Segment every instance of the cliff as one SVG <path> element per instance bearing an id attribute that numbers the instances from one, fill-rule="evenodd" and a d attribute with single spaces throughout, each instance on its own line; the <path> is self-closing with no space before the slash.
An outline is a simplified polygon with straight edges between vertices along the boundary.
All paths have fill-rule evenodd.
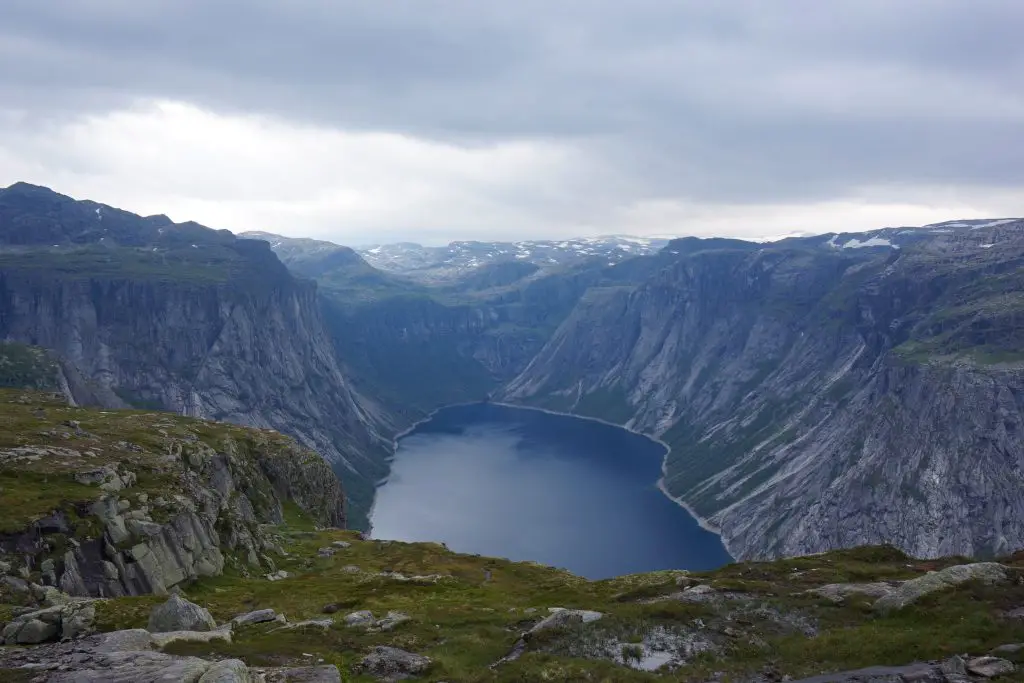
<path id="1" fill-rule="evenodd" d="M 672 449 L 666 464 L 665 488 L 720 530 L 731 552 L 742 558 L 789 556 L 869 543 L 889 542 L 917 556 L 963 555 L 984 556 L 1024 547 L 1024 451 L 1019 435 L 1023 417 L 1021 405 L 1020 268 L 1024 254 L 1024 223 L 911 232 L 901 244 L 896 231 L 854 240 L 878 239 L 878 248 L 842 248 L 845 238 L 794 240 L 764 248 L 665 249 L 675 258 L 637 287 L 595 290 L 586 296 L 529 366 L 500 395 L 505 399 L 609 419 L 662 438 Z"/>
<path id="2" fill-rule="evenodd" d="M 242 239 L 193 224 L 174 224 L 164 217 L 145 218 L 90 202 L 78 202 L 41 188 L 19 184 L 0 192 L 0 338 L 47 348 L 64 365 L 70 393 L 80 402 L 155 408 L 195 416 L 281 430 L 323 455 L 349 484 L 353 525 L 365 525 L 374 482 L 384 474 L 387 443 L 377 432 L 385 417 L 374 401 L 353 391 L 323 324 L 314 283 L 294 279 L 264 242 Z M 103 396 L 81 394 L 85 383 L 106 391 Z"/>

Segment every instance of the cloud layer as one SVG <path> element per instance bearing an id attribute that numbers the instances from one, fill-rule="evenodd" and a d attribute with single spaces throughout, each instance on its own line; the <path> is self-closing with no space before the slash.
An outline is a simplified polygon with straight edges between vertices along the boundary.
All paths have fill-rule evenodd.
<path id="1" fill-rule="evenodd" d="M 762 236 L 800 230 L 864 229 L 971 215 L 1020 215 L 1024 199 L 1024 48 L 1016 33 L 1024 23 L 1024 5 L 1014 0 L 863 0 L 689 3 L 660 0 L 479 3 L 460 0 L 329 1 L 93 0 L 48 3 L 8 0 L 0 6 L 0 63 L 16 66 L 0 70 L 0 185 L 23 179 L 138 211 L 162 213 L 236 230 L 261 229 L 351 242 L 562 236 L 614 232 Z"/>

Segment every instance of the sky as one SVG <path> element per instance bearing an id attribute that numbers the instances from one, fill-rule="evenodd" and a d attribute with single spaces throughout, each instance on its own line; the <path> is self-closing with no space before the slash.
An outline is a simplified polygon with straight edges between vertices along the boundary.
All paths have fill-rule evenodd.
<path id="1" fill-rule="evenodd" d="M 457 239 L 536 239 L 607 234 L 763 237 L 923 224 L 957 218 L 1018 216 L 1024 213 L 1024 6 L 1020 0 L 692 0 L 518 0 L 514 3 L 471 0 L 49 0 L 3 0 L 0 4 L 0 187 L 21 180 L 144 214 L 160 213 L 234 231 L 260 230 L 356 245 L 406 240 L 435 245 Z"/>

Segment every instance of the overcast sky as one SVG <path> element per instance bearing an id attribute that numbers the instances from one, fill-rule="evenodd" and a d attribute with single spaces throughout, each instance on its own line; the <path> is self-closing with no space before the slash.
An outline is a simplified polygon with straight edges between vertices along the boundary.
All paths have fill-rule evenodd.
<path id="1" fill-rule="evenodd" d="M 0 5 L 0 186 L 23 180 L 145 214 L 159 213 L 236 231 L 253 229 L 360 244 L 380 241 L 536 238 L 615 233 L 762 236 L 921 224 L 956 218 L 1024 215 L 1024 2 L 1017 0 L 517 0 L 513 2 L 467 0 L 1 0 Z"/>

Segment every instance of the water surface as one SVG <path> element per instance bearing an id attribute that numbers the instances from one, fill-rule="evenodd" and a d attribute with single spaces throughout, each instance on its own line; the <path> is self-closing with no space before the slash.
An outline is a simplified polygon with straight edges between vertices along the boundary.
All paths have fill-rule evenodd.
<path id="1" fill-rule="evenodd" d="M 443 409 L 400 440 L 390 479 L 378 491 L 372 521 L 374 538 L 443 542 L 456 551 L 540 562 L 565 568 L 588 578 L 598 578 L 663 569 L 711 569 L 731 561 L 717 535 L 701 529 L 694 518 L 658 490 L 664 446 L 623 429 L 589 420 L 491 404 L 476 404 Z"/>

